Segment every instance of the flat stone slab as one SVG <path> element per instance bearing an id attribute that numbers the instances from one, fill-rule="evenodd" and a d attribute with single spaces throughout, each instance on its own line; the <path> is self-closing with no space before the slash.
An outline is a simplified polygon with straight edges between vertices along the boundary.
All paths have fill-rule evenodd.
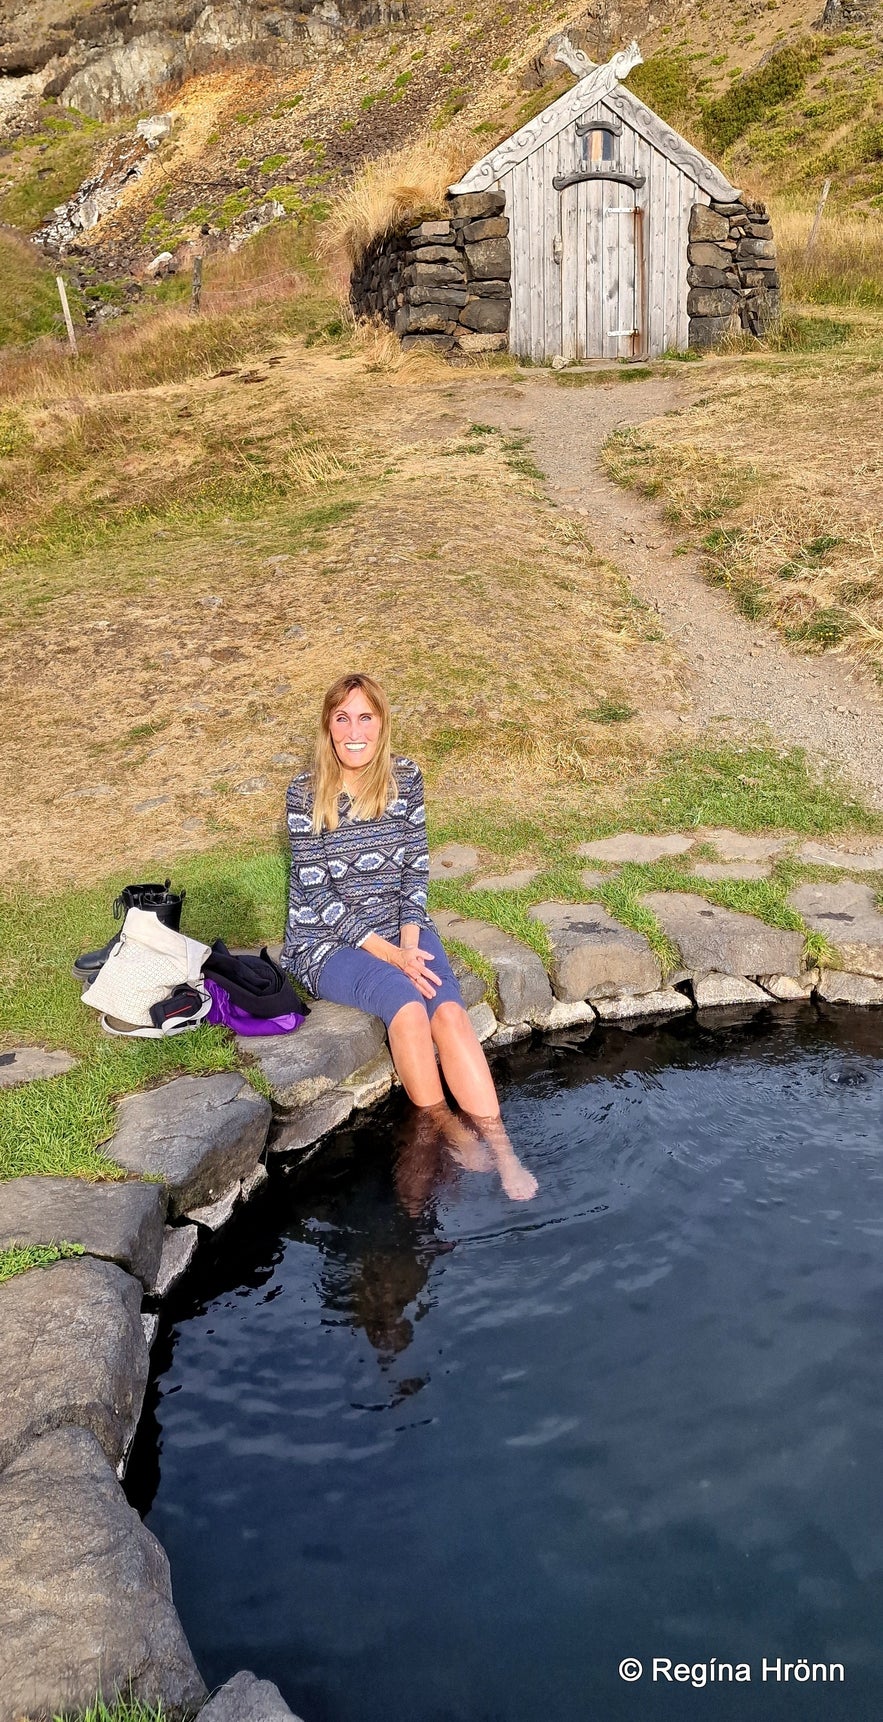
<path id="1" fill-rule="evenodd" d="M 198 1227 L 194 1224 L 166 1227 L 160 1264 L 152 1291 L 156 1297 L 163 1299 L 187 1270 L 198 1247 Z"/>
<path id="2" fill-rule="evenodd" d="M 12 1722 L 19 1717 L 85 1711 L 99 1690 L 108 1704 L 128 1692 L 152 1706 L 159 1701 L 172 1714 L 198 1706 L 205 1691 L 172 1601 L 169 1564 L 162 1548 L 131 1508 L 94 1435 L 81 1429 L 62 1429 L 37 1439 L 0 1474 L 0 1663 L 0 1722 Z"/>
<path id="3" fill-rule="evenodd" d="M 582 858 L 600 861 L 626 863 L 651 863 L 661 859 L 687 853 L 695 845 L 696 837 L 687 837 L 681 834 L 649 835 L 626 832 L 606 838 L 583 843 L 577 847 L 576 854 Z"/>
<path id="4" fill-rule="evenodd" d="M 241 1037 L 238 1042 L 240 1050 L 256 1060 L 280 1105 L 293 1108 L 308 1104 L 358 1070 L 379 1052 L 385 1041 L 385 1028 L 381 1019 L 356 1009 L 318 1000 L 301 1028 L 291 1035 L 275 1036 Z"/>
<path id="5" fill-rule="evenodd" d="M 236 1675 L 213 1694 L 200 1713 L 203 1722 L 299 1722 L 285 1702 L 277 1686 L 271 1682 L 259 1679 L 252 1673 L 243 1671 Z"/>
<path id="6" fill-rule="evenodd" d="M 710 880 L 755 880 L 770 877 L 772 870 L 772 862 L 746 861 L 717 862 L 696 861 L 694 870 L 697 875 Z"/>
<path id="7" fill-rule="evenodd" d="M 502 891 L 523 889 L 532 883 L 540 871 L 538 867 L 529 867 L 522 869 L 518 869 L 506 874 L 485 876 L 475 880 L 473 888 L 477 890 Z"/>
<path id="8" fill-rule="evenodd" d="M 141 1284 L 114 1264 L 89 1258 L 62 1260 L 44 1269 L 33 1269 L 7 1281 L 0 1289 L 0 1470 L 40 1434 L 72 1424 L 93 1432 L 113 1466 L 121 1459 L 135 1430 L 147 1381 L 149 1362 L 141 1321 Z"/>
<path id="9" fill-rule="evenodd" d="M 585 869 L 580 872 L 579 877 L 581 885 L 587 892 L 594 893 L 617 875 L 610 872 L 602 872 L 595 869 Z"/>
<path id="10" fill-rule="evenodd" d="M 479 864 L 478 851 L 474 847 L 455 842 L 451 842 L 430 853 L 429 880 L 451 879 L 463 877 L 475 871 Z"/>
<path id="11" fill-rule="evenodd" d="M 828 970 L 821 978 L 816 988 L 816 995 L 826 1003 L 859 1006 L 883 1005 L 883 982 L 864 975 Z"/>
<path id="12" fill-rule="evenodd" d="M 355 1108 L 353 1089 L 344 1086 L 325 1092 L 302 1107 L 295 1107 L 277 1123 L 271 1136 L 268 1150 L 270 1154 L 299 1151 L 310 1147 L 324 1135 L 344 1122 Z"/>
<path id="13" fill-rule="evenodd" d="M 801 845 L 797 852 L 797 859 L 805 863 L 841 869 L 851 872 L 860 872 L 883 871 L 883 846 L 879 845 L 867 851 L 858 851 L 812 842 L 808 842 Z"/>
<path id="14" fill-rule="evenodd" d="M 601 1021 L 606 1022 L 628 1021 L 648 1017 L 690 1013 L 693 1008 L 691 1001 L 682 993 L 672 988 L 662 988 L 643 995 L 600 999 L 593 999 L 593 1004 Z"/>
<path id="15" fill-rule="evenodd" d="M 147 1287 L 154 1283 L 162 1252 L 166 1199 L 162 1186 L 140 1182 L 90 1183 L 74 1178 L 31 1176 L 8 1181 L 0 1187 L 0 1250 L 16 1244 L 40 1246 L 64 1242 L 82 1245 L 88 1254 L 118 1263 Z"/>
<path id="16" fill-rule="evenodd" d="M 0 1089 L 7 1088 L 31 1081 L 48 1078 L 64 1074 L 75 1067 L 78 1061 L 66 1051 L 50 1051 L 40 1048 L 18 1048 L 0 1053 Z"/>
<path id="17" fill-rule="evenodd" d="M 803 933 L 771 927 L 754 916 L 710 904 L 700 897 L 686 893 L 659 892 L 646 894 L 641 900 L 656 916 L 665 933 L 679 948 L 684 965 L 698 976 L 709 972 L 753 977 L 761 973 L 791 974 L 796 979 L 800 975 L 804 940 Z"/>
<path id="18" fill-rule="evenodd" d="M 883 979 L 883 914 L 876 907 L 874 890 L 869 886 L 850 879 L 835 883 L 802 885 L 789 892 L 788 901 L 814 931 L 824 934 L 839 953 L 844 970 Z"/>
<path id="19" fill-rule="evenodd" d="M 547 1013 L 552 1003 L 552 991 L 545 968 L 537 953 L 497 927 L 476 918 L 462 916 L 452 911 L 434 911 L 433 918 L 442 938 L 459 941 L 477 952 L 493 967 L 503 1022 L 511 1024 L 531 1021 Z"/>
<path id="20" fill-rule="evenodd" d="M 771 1002 L 769 994 L 753 982 L 743 977 L 711 973 L 698 978 L 694 983 L 693 990 L 697 1009 L 703 1010 L 740 1005 L 768 1006 Z"/>
<path id="21" fill-rule="evenodd" d="M 704 828 L 696 834 L 698 839 L 713 845 L 723 861 L 762 861 L 771 859 L 791 847 L 797 840 L 795 835 L 778 836 L 745 834 L 725 828 Z"/>
<path id="22" fill-rule="evenodd" d="M 635 995 L 656 991 L 661 985 L 661 967 L 644 936 L 623 926 L 600 905 L 578 905 L 550 902 L 536 905 L 528 912 L 546 927 L 553 952 L 551 975 L 553 991 L 558 999 L 568 1002 Z"/>
<path id="23" fill-rule="evenodd" d="M 170 1217 L 179 1218 L 191 1208 L 206 1206 L 220 1199 L 235 1181 L 247 1178 L 255 1168 L 265 1144 L 272 1116 L 270 1104 L 237 1072 L 203 1077 L 180 1077 L 159 1088 L 125 1097 L 119 1104 L 117 1132 L 106 1147 L 109 1157 L 131 1172 L 160 1177 L 168 1191 Z"/>

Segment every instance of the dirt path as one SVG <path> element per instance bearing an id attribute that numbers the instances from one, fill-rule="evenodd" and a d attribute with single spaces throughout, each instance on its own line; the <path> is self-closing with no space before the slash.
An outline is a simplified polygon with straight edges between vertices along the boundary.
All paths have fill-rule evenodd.
<path id="1" fill-rule="evenodd" d="M 529 433 L 536 458 L 548 478 L 550 495 L 563 510 L 583 516 L 594 547 L 626 575 L 637 594 L 654 609 L 691 668 L 695 722 L 720 734 L 743 734 L 765 726 L 782 744 L 801 746 L 845 771 L 873 804 L 883 808 L 883 704 L 863 687 L 856 673 L 837 657 L 792 655 L 775 632 L 741 616 L 728 597 L 703 579 L 696 556 L 675 556 L 658 505 L 617 486 L 604 474 L 598 458 L 602 443 L 613 430 L 663 414 L 690 397 L 681 379 L 655 378 L 648 381 L 585 387 L 563 387 L 542 376 L 506 388 L 489 384 L 481 409 L 490 421 Z"/>

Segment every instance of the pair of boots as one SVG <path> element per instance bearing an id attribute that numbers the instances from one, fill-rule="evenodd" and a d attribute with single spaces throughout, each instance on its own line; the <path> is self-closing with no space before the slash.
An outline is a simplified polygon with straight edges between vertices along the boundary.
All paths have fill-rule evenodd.
<path id="1" fill-rule="evenodd" d="M 155 913 L 160 922 L 175 931 L 180 931 L 181 911 L 186 892 L 177 893 L 170 890 L 170 878 L 164 884 L 149 883 L 126 886 L 115 900 L 112 907 L 115 920 L 123 920 L 128 910 L 134 907 Z M 119 940 L 120 935 L 117 931 L 104 947 L 83 954 L 74 961 L 74 973 L 77 979 L 87 985 L 93 981 Z"/>

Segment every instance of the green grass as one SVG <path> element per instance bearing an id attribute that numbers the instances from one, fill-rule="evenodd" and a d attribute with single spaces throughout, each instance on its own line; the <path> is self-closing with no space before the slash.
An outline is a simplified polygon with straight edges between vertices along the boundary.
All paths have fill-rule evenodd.
<path id="1" fill-rule="evenodd" d="M 99 1696 L 82 1711 L 61 1713 L 54 1716 L 51 1722 L 169 1722 L 169 1716 L 161 1700 L 153 1705 L 135 1697 L 131 1691 L 126 1695 L 120 1695 L 110 1705 Z"/>
<path id="2" fill-rule="evenodd" d="M 5 1249 L 0 1249 L 0 1284 L 19 1274 L 34 1268 L 47 1266 L 59 1260 L 81 1255 L 85 1252 L 81 1245 L 62 1242 L 56 1245 L 38 1246 L 15 1246 Z"/>
<path id="3" fill-rule="evenodd" d="M 20 345 L 44 335 L 58 335 L 64 328 L 58 293 L 53 272 L 31 245 L 12 234 L 0 232 L 0 347 Z"/>
<path id="4" fill-rule="evenodd" d="M 55 207 L 69 199 L 92 170 L 98 149 L 122 128 L 116 125 L 106 126 L 70 110 L 45 114 L 43 131 L 19 139 L 0 164 L 0 178 L 10 181 L 0 196 L 0 222 L 30 234 L 50 215 Z M 18 171 L 9 172 L 13 164 Z"/>

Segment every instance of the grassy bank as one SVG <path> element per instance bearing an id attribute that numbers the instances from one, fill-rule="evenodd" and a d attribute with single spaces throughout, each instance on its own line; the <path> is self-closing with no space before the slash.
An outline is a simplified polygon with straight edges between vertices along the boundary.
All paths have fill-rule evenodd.
<path id="1" fill-rule="evenodd" d="M 768 749 L 696 749 L 665 755 L 655 772 L 614 805 L 572 813 L 554 828 L 539 818 L 514 817 L 504 803 L 478 814 L 466 805 L 432 824 L 432 842 L 457 839 L 481 845 L 483 869 L 530 863 L 541 870 L 529 889 L 496 893 L 473 891 L 470 880 L 433 884 L 430 905 L 457 909 L 496 923 L 549 957 L 544 931 L 526 914 L 531 904 L 551 897 L 569 901 L 600 900 L 624 923 L 644 932 L 669 968 L 675 955 L 639 898 L 655 889 L 690 890 L 722 905 L 758 915 L 772 925 L 800 927 L 801 922 L 787 906 L 786 893 L 798 878 L 823 876 L 818 870 L 780 861 L 770 880 L 710 882 L 691 873 L 689 859 L 609 870 L 591 892 L 581 883 L 576 844 L 626 827 L 651 833 L 719 824 L 742 830 L 790 831 L 810 835 L 883 830 L 882 819 L 869 814 L 834 782 L 812 776 L 799 752 L 782 756 Z M 68 1048 L 81 1059 L 76 1069 L 62 1077 L 0 1092 L 0 1179 L 38 1172 L 102 1178 L 117 1175 L 100 1146 L 113 1134 L 115 1097 L 180 1073 L 228 1070 L 241 1063 L 235 1044 L 221 1028 L 202 1028 L 166 1043 L 109 1040 L 81 999 L 70 968 L 78 952 L 104 942 L 112 926 L 108 906 L 125 879 L 120 874 L 95 887 L 35 897 L 8 890 L 0 900 L 2 998 L 0 1032 L 5 1045 L 39 1042 Z M 189 856 L 175 865 L 175 884 L 187 892 L 184 921 L 188 933 L 207 942 L 220 936 L 233 946 L 278 942 L 284 925 L 288 865 L 282 846 Z M 823 953 L 812 938 L 807 947 L 814 957 Z"/>

